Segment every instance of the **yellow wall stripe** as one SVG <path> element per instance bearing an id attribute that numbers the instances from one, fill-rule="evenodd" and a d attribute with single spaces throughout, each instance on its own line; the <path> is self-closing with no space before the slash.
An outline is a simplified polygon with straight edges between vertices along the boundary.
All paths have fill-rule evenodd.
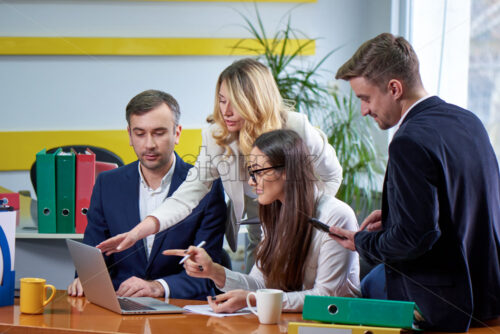
<path id="1" fill-rule="evenodd" d="M 173 55 L 177 56 L 196 55 L 256 55 L 254 50 L 258 49 L 258 54 L 263 52 L 255 39 L 225 38 L 131 38 L 125 37 L 121 38 L 107 37 L 0 37 L 0 55 L 113 55 L 136 56 L 164 56 Z M 301 51 L 301 55 L 315 55 L 315 40 L 293 39 L 287 46 L 287 54 L 295 52 L 299 46 L 310 43 Z M 241 41 L 240 47 L 234 50 L 234 46 Z"/>
<path id="2" fill-rule="evenodd" d="M 49 149 L 55 147 L 69 145 L 87 145 L 101 147 L 108 149 L 120 156 L 125 163 L 129 163 L 137 159 L 133 149 L 129 145 L 128 135 L 126 130 L 90 130 L 88 131 L 31 131 L 9 132 L 0 132 L 0 142 L 5 144 L 0 146 L 0 171 L 21 170 L 29 170 L 35 158 L 36 153 L 45 148 Z M 199 147 L 201 144 L 201 129 L 184 129 L 181 134 L 180 143 L 175 149 L 178 154 L 188 162 L 193 163 L 199 152 Z"/>

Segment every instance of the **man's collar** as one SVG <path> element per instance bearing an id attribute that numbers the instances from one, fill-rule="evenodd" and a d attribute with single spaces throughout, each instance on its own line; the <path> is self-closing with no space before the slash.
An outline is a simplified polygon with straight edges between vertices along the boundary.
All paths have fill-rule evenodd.
<path id="1" fill-rule="evenodd" d="M 427 99 L 433 96 L 435 96 L 430 94 L 421 98 L 414 103 L 407 109 L 398 122 L 394 127 L 395 131 L 397 131 L 410 111 L 417 105 Z"/>
<path id="2" fill-rule="evenodd" d="M 167 172 L 162 179 L 160 186 L 161 187 L 162 187 L 166 184 L 170 184 L 171 180 L 172 180 L 172 176 L 174 172 L 176 163 L 176 156 L 174 153 L 173 157 L 173 161 L 172 164 Z M 141 169 L 141 165 L 140 160 L 138 164 L 138 168 L 140 179 L 140 181 L 142 185 L 148 188 L 150 188 L 146 181 L 144 177 Z"/>

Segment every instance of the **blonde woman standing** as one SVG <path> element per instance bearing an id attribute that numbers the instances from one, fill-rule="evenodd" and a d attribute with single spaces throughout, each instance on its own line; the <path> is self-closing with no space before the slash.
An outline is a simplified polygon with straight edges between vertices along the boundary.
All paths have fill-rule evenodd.
<path id="1" fill-rule="evenodd" d="M 236 250 L 238 223 L 245 215 L 250 218 L 258 216 L 258 206 L 255 200 L 256 195 L 248 184 L 248 173 L 246 169 L 246 158 L 251 152 L 253 141 L 263 133 L 282 128 L 294 130 L 303 140 L 309 150 L 317 181 L 322 183 L 324 192 L 334 197 L 342 181 L 342 170 L 333 147 L 329 144 L 324 133 L 311 125 L 305 115 L 293 112 L 293 108 L 284 103 L 274 79 L 269 69 L 258 61 L 249 58 L 234 62 L 220 74 L 216 87 L 214 111 L 209 119 L 210 125 L 202 131 L 202 146 L 192 175 L 155 211 L 130 231 L 109 239 L 97 246 L 108 255 L 129 248 L 137 241 L 149 235 L 165 230 L 182 221 L 209 191 L 214 180 L 221 177 L 225 191 L 230 200 L 228 204 L 228 221 L 226 225 L 226 237 L 231 248 Z M 249 236 L 252 248 L 259 242 L 261 233 L 258 226 L 249 228 Z M 154 151 L 150 156 L 154 160 Z"/>

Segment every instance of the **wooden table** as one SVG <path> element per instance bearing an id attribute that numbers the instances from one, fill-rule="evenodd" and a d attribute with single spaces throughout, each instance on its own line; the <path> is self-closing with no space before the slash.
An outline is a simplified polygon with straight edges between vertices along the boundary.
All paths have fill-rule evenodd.
<path id="1" fill-rule="evenodd" d="M 84 298 L 70 297 L 66 295 L 65 291 L 57 291 L 56 297 L 45 309 L 44 314 L 36 315 L 21 314 L 19 310 L 19 299 L 16 297 L 15 306 L 0 307 L 0 333 L 16 334 L 21 333 L 85 333 L 89 332 L 98 333 L 183 333 L 219 333 L 224 334 L 234 333 L 243 334 L 247 333 L 260 334 L 286 333 L 288 321 L 298 321 L 302 319 L 300 313 L 283 314 L 280 325 L 260 325 L 256 316 L 252 315 L 247 315 L 219 318 L 190 313 L 155 315 L 120 315 L 90 303 Z M 192 304 L 203 304 L 207 302 L 190 300 L 170 299 L 170 303 L 180 306 Z"/>
<path id="2" fill-rule="evenodd" d="M 65 291 L 57 291 L 56 297 L 45 309 L 44 315 L 31 315 L 21 314 L 19 310 L 19 299 L 16 297 L 15 306 L 0 307 L 0 332 L 9 334 L 50 333 L 117 333 L 175 333 L 184 334 L 188 333 L 253 334 L 275 334 L 287 332 L 288 322 L 295 321 L 302 321 L 301 313 L 283 313 L 279 325 L 260 325 L 255 315 L 247 315 L 219 318 L 189 313 L 158 315 L 120 315 L 90 303 L 84 298 L 70 297 L 66 295 Z M 500 334 L 500 318 L 492 323 L 492 327 L 471 329 L 469 333 L 478 334 Z M 180 306 L 191 304 L 202 304 L 206 302 L 187 300 L 171 299 L 170 303 Z"/>

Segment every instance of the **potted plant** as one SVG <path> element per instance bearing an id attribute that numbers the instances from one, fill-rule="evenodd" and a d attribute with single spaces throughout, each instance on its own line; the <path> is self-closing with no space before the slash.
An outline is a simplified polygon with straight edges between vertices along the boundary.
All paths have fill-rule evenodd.
<path id="1" fill-rule="evenodd" d="M 258 43 L 253 47 L 242 46 L 245 39 L 240 40 L 233 48 L 254 52 L 257 58 L 265 63 L 270 69 L 277 84 L 281 94 L 284 99 L 294 104 L 296 111 L 306 114 L 310 119 L 314 117 L 316 112 L 320 107 L 324 98 L 328 93 L 326 86 L 318 81 L 320 68 L 324 61 L 334 53 L 338 48 L 331 51 L 315 64 L 300 62 L 300 66 L 297 65 L 303 52 L 314 45 L 316 39 L 311 39 L 304 34 L 291 27 L 291 14 L 287 16 L 287 21 L 283 28 L 277 30 L 273 36 L 269 38 L 264 28 L 263 21 L 256 6 L 256 25 L 250 19 L 241 13 L 240 14 L 245 22 L 245 28 Z"/>
<path id="2" fill-rule="evenodd" d="M 375 206 L 379 207 L 380 189 L 386 159 L 378 152 L 374 142 L 373 132 L 378 130 L 372 123 L 362 117 L 358 103 L 351 91 L 347 94 L 343 94 L 336 88 L 328 89 L 327 85 L 321 82 L 319 72 L 324 61 L 339 49 L 337 48 L 329 52 L 315 64 L 309 64 L 304 66 L 302 62 L 298 62 L 301 52 L 311 45 L 316 39 L 311 39 L 291 27 L 291 15 L 288 14 L 284 27 L 277 30 L 270 39 L 266 33 L 261 16 L 255 6 L 256 18 L 256 25 L 246 15 L 240 14 L 245 22 L 245 28 L 257 42 L 256 46 L 251 48 L 243 46 L 243 39 L 233 47 L 255 52 L 258 59 L 262 61 L 270 68 L 278 86 L 283 98 L 295 104 L 295 111 L 305 113 L 312 122 L 319 122 L 329 141 L 336 150 L 339 161 L 343 169 L 343 181 L 336 197 L 353 206 L 358 218 L 363 218 Z M 291 48 L 291 53 L 288 48 L 293 43 L 297 43 Z M 299 38 L 302 42 L 296 42 Z"/>
<path id="3" fill-rule="evenodd" d="M 338 193 L 337 197 L 352 206 L 360 220 L 375 208 L 380 206 L 381 186 L 385 168 L 385 158 L 377 149 L 374 143 L 374 132 L 379 131 L 375 124 L 361 115 L 359 102 L 350 89 L 349 94 L 341 94 L 337 87 L 330 89 L 330 103 L 324 108 L 322 127 L 327 136 L 330 143 L 336 150 L 339 161 L 343 169 L 343 181 Z"/>

